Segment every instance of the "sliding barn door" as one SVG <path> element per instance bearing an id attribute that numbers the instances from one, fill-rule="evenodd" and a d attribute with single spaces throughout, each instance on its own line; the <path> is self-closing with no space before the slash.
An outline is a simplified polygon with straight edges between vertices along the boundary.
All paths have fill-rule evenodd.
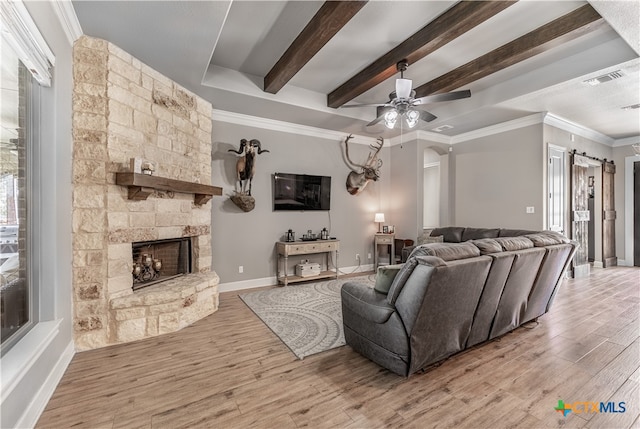
<path id="1" fill-rule="evenodd" d="M 588 259 L 588 223 L 590 219 L 588 204 L 589 195 L 588 194 L 588 159 L 580 155 L 572 154 L 571 181 L 571 235 L 572 239 L 578 242 L 579 246 L 573 260 L 573 274 L 575 278 L 588 276 L 590 272 L 590 265 Z"/>
<path id="2" fill-rule="evenodd" d="M 602 169 L 602 203 L 603 213 L 602 236 L 602 251 L 603 267 L 617 266 L 617 261 L 615 245 L 615 225 L 616 215 L 614 197 L 614 185 L 615 165 L 611 162 L 604 161 Z"/>

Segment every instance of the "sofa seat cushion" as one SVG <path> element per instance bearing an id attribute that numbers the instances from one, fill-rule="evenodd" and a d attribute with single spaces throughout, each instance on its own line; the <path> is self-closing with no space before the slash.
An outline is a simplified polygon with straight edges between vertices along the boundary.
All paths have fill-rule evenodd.
<path id="1" fill-rule="evenodd" d="M 496 238 L 495 241 L 499 243 L 502 247 L 504 251 L 515 251 L 533 248 L 534 246 L 533 242 L 529 238 L 522 236 L 516 237 L 504 237 Z"/>
<path id="2" fill-rule="evenodd" d="M 481 239 L 473 240 L 470 242 L 475 245 L 480 250 L 480 254 L 483 255 L 502 252 L 503 250 L 502 245 L 494 239 L 490 238 Z"/>
<path id="3" fill-rule="evenodd" d="M 379 324 L 387 322 L 395 310 L 394 306 L 388 303 L 386 295 L 378 292 L 366 285 L 353 282 L 346 282 L 341 289 L 342 306 L 366 319 L 367 321 Z"/>
<path id="4" fill-rule="evenodd" d="M 500 229 L 498 228 L 472 228 L 466 227 L 462 234 L 461 241 L 465 241 L 478 239 L 491 238 L 498 238 Z"/>

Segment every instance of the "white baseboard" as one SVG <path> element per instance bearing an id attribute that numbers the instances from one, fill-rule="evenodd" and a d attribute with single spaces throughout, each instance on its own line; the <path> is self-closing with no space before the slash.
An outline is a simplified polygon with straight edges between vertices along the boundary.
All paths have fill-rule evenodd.
<path id="1" fill-rule="evenodd" d="M 277 283 L 277 278 L 275 277 L 269 277 L 245 280 L 241 281 L 222 283 L 218 284 L 218 291 L 219 293 L 243 290 L 276 285 Z M 364 272 L 374 271 L 373 264 L 367 264 L 367 265 L 344 267 L 340 267 L 340 273 L 341 275 Z"/>
<path id="2" fill-rule="evenodd" d="M 72 359 L 75 354 L 75 347 L 72 340 L 67 346 L 58 360 L 47 378 L 31 402 L 27 407 L 15 427 L 24 428 L 33 428 L 36 424 L 59 383 Z"/>

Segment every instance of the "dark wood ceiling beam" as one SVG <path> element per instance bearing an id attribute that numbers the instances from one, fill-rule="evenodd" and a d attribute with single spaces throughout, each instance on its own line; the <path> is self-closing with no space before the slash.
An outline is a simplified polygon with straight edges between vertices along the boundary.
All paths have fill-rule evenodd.
<path id="1" fill-rule="evenodd" d="M 342 29 L 368 1 L 326 1 L 264 78 L 264 91 L 275 94 L 341 29 Z"/>
<path id="2" fill-rule="evenodd" d="M 514 1 L 460 1 L 407 39 L 399 45 L 382 56 L 330 93 L 327 98 L 327 106 L 334 108 L 339 107 L 365 92 L 397 73 L 396 64 L 406 58 L 410 64 L 414 63 L 495 15 L 515 3 Z"/>
<path id="3" fill-rule="evenodd" d="M 558 46 L 583 35 L 595 30 L 605 24 L 605 20 L 596 12 L 591 5 L 587 4 L 508 43 L 449 72 L 433 80 L 415 88 L 417 98 L 450 91 L 456 89 Z"/>

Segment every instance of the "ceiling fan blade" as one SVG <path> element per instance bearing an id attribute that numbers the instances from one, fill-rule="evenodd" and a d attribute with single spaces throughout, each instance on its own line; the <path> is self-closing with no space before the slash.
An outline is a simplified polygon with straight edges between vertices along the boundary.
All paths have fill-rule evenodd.
<path id="1" fill-rule="evenodd" d="M 380 122 L 384 119 L 384 115 L 390 110 L 394 108 L 392 106 L 388 106 L 382 105 L 383 106 L 378 106 L 376 110 L 377 117 L 372 121 L 365 126 L 371 126 L 376 124 Z"/>
<path id="2" fill-rule="evenodd" d="M 339 107 L 341 108 L 354 108 L 361 107 L 386 106 L 389 104 L 387 103 L 376 103 L 374 104 L 361 104 L 347 105 L 343 105 Z"/>
<path id="3" fill-rule="evenodd" d="M 436 119 L 437 117 L 429 112 L 425 111 L 420 111 L 420 119 L 426 122 L 430 122 Z"/>
<path id="4" fill-rule="evenodd" d="M 471 90 L 460 90 L 462 91 L 457 91 L 439 94 L 431 95 L 415 99 L 414 102 L 416 104 L 425 104 L 437 102 L 449 101 L 472 97 L 471 96 Z"/>

